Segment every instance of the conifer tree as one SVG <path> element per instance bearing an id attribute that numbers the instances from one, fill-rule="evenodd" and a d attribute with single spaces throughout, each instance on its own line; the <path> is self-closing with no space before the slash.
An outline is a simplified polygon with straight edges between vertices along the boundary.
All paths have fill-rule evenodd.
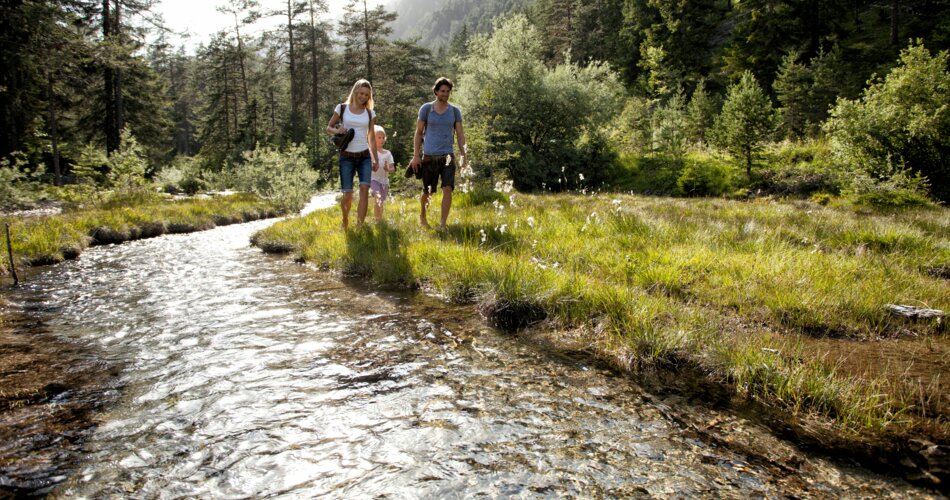
<path id="1" fill-rule="evenodd" d="M 753 165 L 756 154 L 762 149 L 764 143 L 773 133 L 775 121 L 775 113 L 770 100 L 765 94 L 750 71 L 745 71 L 739 81 L 728 88 L 726 100 L 714 126 L 715 142 L 744 163 L 747 175 L 751 178 Z"/>

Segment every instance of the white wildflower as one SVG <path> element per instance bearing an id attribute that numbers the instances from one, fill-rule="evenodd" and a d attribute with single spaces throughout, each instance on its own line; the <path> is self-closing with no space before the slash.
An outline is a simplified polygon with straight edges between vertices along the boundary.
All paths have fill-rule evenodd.
<path id="1" fill-rule="evenodd" d="M 529 216 L 527 219 L 527 224 L 530 226 L 528 227 L 534 228 L 535 226 L 535 220 L 533 216 Z"/>

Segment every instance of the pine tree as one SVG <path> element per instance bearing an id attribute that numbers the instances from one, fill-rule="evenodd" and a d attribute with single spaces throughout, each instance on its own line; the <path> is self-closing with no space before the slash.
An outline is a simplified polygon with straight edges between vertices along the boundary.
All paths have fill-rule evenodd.
<path id="1" fill-rule="evenodd" d="M 344 45 L 344 62 L 342 70 L 343 81 L 351 83 L 359 78 L 365 78 L 373 82 L 374 74 L 373 62 L 385 49 L 388 43 L 386 37 L 392 33 L 392 29 L 389 25 L 397 18 L 397 14 L 386 10 L 382 5 L 369 9 L 365 0 L 350 0 L 345 9 L 344 17 L 339 24 L 339 32 L 342 36 Z"/>
<path id="2" fill-rule="evenodd" d="M 773 133 L 775 122 L 775 113 L 770 100 L 765 94 L 750 71 L 744 71 L 739 82 L 729 87 L 723 108 L 714 126 L 716 143 L 728 151 L 735 157 L 742 160 L 746 168 L 747 175 L 751 178 L 753 165 L 756 154 L 762 149 L 764 143 Z"/>

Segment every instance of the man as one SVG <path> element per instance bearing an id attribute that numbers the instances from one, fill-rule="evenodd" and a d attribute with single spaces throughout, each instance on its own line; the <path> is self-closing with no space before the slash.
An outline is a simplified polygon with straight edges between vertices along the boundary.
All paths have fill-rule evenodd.
<path id="1" fill-rule="evenodd" d="M 464 168 L 465 159 L 465 143 L 461 111 L 456 106 L 449 104 L 448 100 L 454 85 L 449 79 L 442 77 L 435 82 L 433 89 L 436 98 L 433 102 L 423 104 L 419 110 L 413 145 L 413 157 L 409 164 L 415 173 L 420 171 L 423 182 L 423 192 L 421 198 L 420 224 L 424 227 L 429 227 L 427 220 L 427 208 L 430 195 L 434 193 L 441 177 L 441 187 L 443 195 L 441 205 L 441 220 L 440 229 L 445 229 L 451 206 L 457 167 L 457 156 L 453 148 L 453 135 L 457 141 L 459 152 L 463 155 L 460 168 Z"/>

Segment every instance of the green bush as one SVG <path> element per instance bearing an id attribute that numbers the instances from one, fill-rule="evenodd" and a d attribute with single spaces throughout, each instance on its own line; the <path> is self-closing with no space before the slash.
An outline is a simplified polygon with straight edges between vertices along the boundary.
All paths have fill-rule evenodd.
<path id="1" fill-rule="evenodd" d="M 933 56 L 919 41 L 901 52 L 900 63 L 882 80 L 872 81 L 859 100 L 840 99 L 824 127 L 832 139 L 836 155 L 857 174 L 852 176 L 858 184 L 852 191 L 865 194 L 880 193 L 882 189 L 891 187 L 902 191 L 894 197 L 902 201 L 908 197 L 916 199 L 907 189 L 921 188 L 920 184 L 912 181 L 915 175 L 906 173 L 907 168 L 928 178 L 931 194 L 942 201 L 950 201 L 950 79 L 947 50 Z M 901 176 L 893 182 L 888 178 L 893 175 Z"/>
<path id="2" fill-rule="evenodd" d="M 127 129 L 123 129 L 119 149 L 109 154 L 107 163 L 108 167 L 107 183 L 109 187 L 126 194 L 145 188 L 146 182 L 145 175 L 148 165 L 141 147 L 136 139 Z"/>
<path id="3" fill-rule="evenodd" d="M 720 196 L 731 190 L 728 171 L 720 165 L 714 162 L 698 162 L 694 160 L 687 162 L 676 181 L 677 193 L 686 196 Z"/>
<path id="4" fill-rule="evenodd" d="M 295 146 L 282 152 L 270 147 L 264 147 L 244 153 L 244 163 L 233 169 L 232 187 L 238 190 L 254 193 L 263 198 L 269 200 L 282 210 L 299 211 L 309 200 L 313 193 L 319 178 L 318 174 L 309 167 L 306 146 Z"/>
<path id="5" fill-rule="evenodd" d="M 200 191 L 209 189 L 210 185 L 202 176 L 200 161 L 193 157 L 181 156 L 177 156 L 172 162 L 157 173 L 155 177 L 155 182 L 161 187 L 162 191 L 174 194 L 179 193 L 194 194 Z"/>
<path id="6" fill-rule="evenodd" d="M 583 66 L 567 62 L 548 69 L 540 57 L 543 51 L 541 33 L 522 15 L 515 15 L 497 24 L 493 33 L 474 37 L 470 43 L 468 55 L 461 63 L 457 98 L 468 122 L 482 126 L 481 131 L 489 154 L 511 155 L 498 166 L 506 171 L 519 190 L 558 190 L 585 187 L 602 174 L 604 166 L 591 159 L 591 152 L 599 159 L 610 158 L 610 154 L 603 156 L 591 147 L 606 147 L 606 141 L 599 140 L 592 131 L 620 112 L 622 87 L 616 74 L 604 63 L 594 62 Z M 586 133 L 589 139 L 582 145 Z"/>
<path id="7" fill-rule="evenodd" d="M 684 161 L 675 159 L 646 157 L 633 154 L 621 155 L 618 167 L 614 171 L 608 186 L 613 190 L 652 195 L 674 195 L 677 191 L 677 180 L 684 166 Z"/>
<path id="8" fill-rule="evenodd" d="M 844 194 L 853 199 L 856 204 L 882 208 L 899 208 L 921 206 L 926 206 L 932 203 L 927 195 L 928 187 L 927 179 L 922 177 L 920 173 L 913 173 L 905 169 L 895 169 L 895 171 L 887 173 L 882 179 L 876 178 L 866 173 L 859 173 L 855 175 L 849 187 Z"/>
<path id="9" fill-rule="evenodd" d="M 766 154 L 767 162 L 766 166 L 762 167 L 757 178 L 751 187 L 763 193 L 784 196 L 795 196 L 806 197 L 816 192 L 833 193 L 841 193 L 843 181 L 840 167 L 832 155 L 829 142 L 821 140 L 811 140 L 802 142 L 784 142 L 771 147 Z"/>
<path id="10" fill-rule="evenodd" d="M 689 126 L 685 100 L 681 94 L 675 94 L 666 103 L 655 110 L 651 117 L 652 149 L 655 153 L 677 159 L 682 158 L 685 154 L 688 141 L 687 133 Z"/>
<path id="11" fill-rule="evenodd" d="M 38 180 L 42 175 L 42 169 L 30 170 L 26 167 L 27 163 L 25 156 L 21 153 L 16 152 L 9 158 L 0 158 L 0 209 L 13 209 L 25 206 L 34 201 L 42 192 Z"/>

